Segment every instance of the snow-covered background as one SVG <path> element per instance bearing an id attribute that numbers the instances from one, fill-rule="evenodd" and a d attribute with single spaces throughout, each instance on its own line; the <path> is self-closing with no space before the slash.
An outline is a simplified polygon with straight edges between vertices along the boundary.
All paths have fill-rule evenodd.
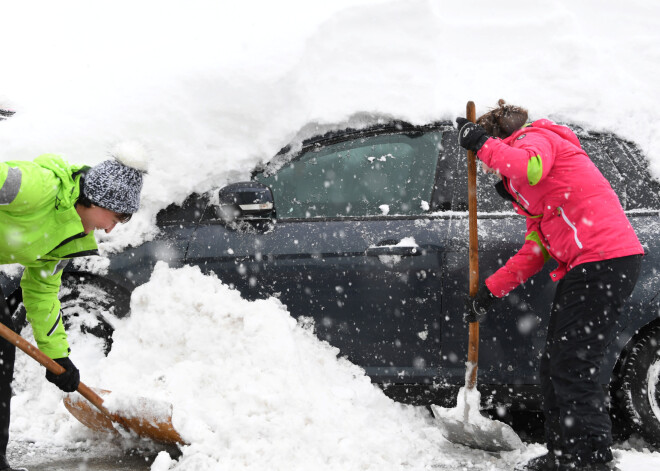
<path id="1" fill-rule="evenodd" d="M 115 250 L 153 236 L 155 212 L 190 193 L 246 178 L 254 165 L 271 157 L 284 145 L 327 126 L 340 126 L 365 114 L 384 114 L 418 124 L 463 115 L 468 99 L 476 102 L 478 115 L 495 105 L 499 97 L 528 108 L 532 118 L 548 117 L 596 130 L 608 130 L 637 143 L 649 158 L 654 172 L 660 176 L 660 86 L 660 4 L 649 0 L 519 1 L 369 0 L 117 1 L 29 1 L 0 3 L 0 107 L 15 109 L 17 115 L 0 123 L 0 160 L 29 160 L 45 152 L 61 153 L 72 162 L 95 164 L 105 159 L 113 145 L 126 140 L 142 142 L 150 156 L 141 212 L 129 223 L 103 239 L 107 250 Z M 424 410 L 397 405 L 373 388 L 359 369 L 335 358 L 336 352 L 296 324 L 276 300 L 248 304 L 217 281 L 189 269 L 173 270 L 160 266 L 152 281 L 134 296 L 132 317 L 118 326 L 112 355 L 102 360 L 93 345 L 78 343 L 72 356 L 87 383 L 118 391 L 164 398 L 175 404 L 175 424 L 192 444 L 177 462 L 163 452 L 152 466 L 153 471 L 193 469 L 414 469 L 445 468 L 511 469 L 514 463 L 544 451 L 538 444 L 500 457 L 454 447 L 443 441 Z M 35 455 L 75 449 L 102 450 L 108 440 L 84 429 L 62 409 L 59 391 L 42 379 L 43 371 L 19 353 L 11 439 L 28 444 Z M 659 469 L 660 454 L 618 449 L 623 469 Z M 175 298 L 184 287 L 188 298 Z"/>

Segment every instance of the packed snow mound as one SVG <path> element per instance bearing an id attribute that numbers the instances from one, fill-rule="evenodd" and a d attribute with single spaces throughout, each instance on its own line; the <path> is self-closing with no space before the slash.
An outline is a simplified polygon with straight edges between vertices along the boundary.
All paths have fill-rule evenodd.
<path id="1" fill-rule="evenodd" d="M 443 439 L 439 428 L 426 409 L 394 403 L 369 381 L 363 370 L 338 356 L 338 350 L 315 337 L 307 320 L 295 321 L 276 298 L 249 302 L 212 275 L 203 275 L 197 267 L 173 269 L 162 263 L 157 265 L 150 281 L 133 292 L 131 317 L 115 321 L 114 347 L 109 356 L 103 358 L 101 342 L 93 336 L 80 334 L 79 328 L 69 329 L 73 358 L 86 384 L 113 390 L 113 401 L 107 405 L 124 410 L 134 397 L 143 396 L 156 405 L 172 404 L 174 426 L 190 445 L 182 447 L 182 455 L 173 457 L 163 450 L 151 465 L 151 471 L 226 470 L 416 470 L 453 470 L 457 469 L 508 470 L 546 450 L 542 445 L 528 444 L 524 450 L 494 454 L 455 445 Z M 11 433 L 14 447 L 19 441 L 36 450 L 20 457 L 23 462 L 48 453 L 55 458 L 73 453 L 94 456 L 122 456 L 122 450 L 157 446 L 134 438 L 111 439 L 107 434 L 94 432 L 77 422 L 62 406 L 62 392 L 43 379 L 44 369 L 24 354 L 17 355 Z M 657 469 L 657 454 L 615 450 L 622 470 Z M 29 326 L 21 333 L 32 341 Z"/>
<path id="2" fill-rule="evenodd" d="M 102 383 L 117 393 L 138 394 L 173 403 L 173 425 L 190 445 L 183 448 L 183 454 L 177 462 L 163 455 L 151 467 L 155 470 L 324 469 L 343 470 L 426 469 L 443 458 L 441 448 L 447 444 L 425 410 L 395 403 L 372 384 L 362 369 L 337 356 L 338 350 L 315 337 L 308 324 L 296 322 L 276 298 L 248 302 L 213 275 L 203 275 L 197 267 L 171 269 L 161 262 L 155 269 L 150 281 L 134 291 L 131 303 L 132 315 L 117 326 L 112 351 L 102 365 Z"/>

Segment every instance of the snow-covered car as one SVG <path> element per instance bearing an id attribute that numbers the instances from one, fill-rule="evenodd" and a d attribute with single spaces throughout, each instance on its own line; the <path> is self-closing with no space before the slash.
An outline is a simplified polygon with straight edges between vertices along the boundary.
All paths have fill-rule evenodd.
<path id="1" fill-rule="evenodd" d="M 468 284 L 468 236 L 466 160 L 451 122 L 440 122 L 422 126 L 394 122 L 324 134 L 285 149 L 254 173 L 251 182 L 241 182 L 201 195 L 192 195 L 181 205 L 172 205 L 158 214 L 159 237 L 113 256 L 105 277 L 68 268 L 62 291 L 63 306 L 70 319 L 89 311 L 99 317 L 96 325 L 83 324 L 83 328 L 107 339 L 107 349 L 111 348 L 111 315 L 126 316 L 131 290 L 148 280 L 156 261 L 163 260 L 173 267 L 190 264 L 212 273 L 250 299 L 277 296 L 300 321 L 312 325 L 319 338 L 338 348 L 340 354 L 360 367 L 393 398 L 410 403 L 450 405 L 464 380 L 468 330 L 462 315 Z M 584 148 L 614 187 L 646 251 L 639 283 L 617 325 L 617 339 L 610 345 L 599 380 L 612 393 L 612 414 L 657 444 L 660 436 L 660 330 L 659 307 L 660 183 L 651 176 L 645 158 L 633 144 L 615 136 L 576 129 Z M 484 408 L 538 409 L 540 404 L 538 367 L 547 328 L 549 308 L 554 291 L 548 268 L 504 299 L 481 325 L 479 384 Z M 480 262 L 481 280 L 501 266 L 523 243 L 526 222 L 493 190 L 493 177 L 480 173 L 478 184 Z M 17 281 L 4 278 L 2 286 L 14 306 L 21 305 Z M 80 289 L 77 282 L 82 279 L 93 289 Z"/>

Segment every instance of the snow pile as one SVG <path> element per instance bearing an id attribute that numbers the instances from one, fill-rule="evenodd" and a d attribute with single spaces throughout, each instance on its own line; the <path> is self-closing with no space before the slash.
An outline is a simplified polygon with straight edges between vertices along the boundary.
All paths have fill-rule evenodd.
<path id="1" fill-rule="evenodd" d="M 476 469 L 493 469 L 498 463 L 508 470 L 527 456 L 542 453 L 542 447 L 530 446 L 523 455 L 517 451 L 494 457 L 480 450 L 467 451 L 446 441 L 427 409 L 395 403 L 372 384 L 362 369 L 337 356 L 339 350 L 316 338 L 307 319 L 297 322 L 276 298 L 249 302 L 213 276 L 203 275 L 197 267 L 171 269 L 160 262 L 148 283 L 136 289 L 131 300 L 131 317 L 115 321 L 114 345 L 108 357 L 102 355 L 102 341 L 73 327 L 69 331 L 73 359 L 87 385 L 113 391 L 105 398 L 107 407 L 126 416 L 157 417 L 160 422 L 172 410 L 172 425 L 190 445 L 183 446 L 180 458 L 162 450 L 151 466 L 151 471 L 290 470 L 406 470 L 451 469 L 466 465 Z M 13 460 L 28 465 L 68 456 L 122 456 L 123 450 L 139 447 L 161 450 L 154 444 L 123 433 L 116 437 L 87 429 L 69 414 L 62 404 L 63 393 L 43 379 L 44 369 L 26 355 L 17 354 L 10 447 L 30 445 Z M 34 343 L 29 326 L 21 334 Z"/>
<path id="2" fill-rule="evenodd" d="M 423 410 L 394 403 L 372 384 L 363 370 L 342 359 L 337 359 L 338 350 L 318 340 L 308 328 L 300 327 L 276 298 L 249 303 L 213 276 L 203 276 L 198 268 L 186 267 L 174 270 L 161 263 L 156 268 L 150 282 L 138 288 L 131 299 L 132 315 L 119 323 L 111 353 L 99 366 L 101 383 L 113 390 L 113 395 L 136 394 L 169 402 L 174 405 L 173 426 L 190 445 L 183 448 L 183 455 L 177 463 L 162 455 L 153 466 L 153 470 L 323 469 L 346 470 L 357 469 L 425 469 L 442 459 L 442 449 L 447 444 Z"/>
<path id="3" fill-rule="evenodd" d="M 202 275 L 198 268 L 171 269 L 161 262 L 149 282 L 135 290 L 131 317 L 116 322 L 113 348 L 108 358 L 102 356 L 102 344 L 92 336 L 81 336 L 76 329 L 69 329 L 74 359 L 86 384 L 112 390 L 107 404 L 114 409 L 131 410 L 138 395 L 159 408 L 149 408 L 148 413 L 161 417 L 170 411 L 166 404 L 173 405 L 172 421 L 175 428 L 190 445 L 183 447 L 180 458 L 161 450 L 150 471 L 293 470 L 453 470 L 457 469 L 510 470 L 516 465 L 545 452 L 544 446 L 529 444 L 524 450 L 494 454 L 454 445 L 443 439 L 439 427 L 426 409 L 396 404 L 370 383 L 363 370 L 337 356 L 337 350 L 314 336 L 306 322 L 297 323 L 276 298 L 249 303 L 213 276 Z M 64 409 L 61 391 L 43 379 L 44 369 L 24 354 L 17 355 L 10 448 L 19 443 L 33 443 L 14 460 L 28 465 L 66 456 L 111 456 L 122 456 L 122 449 L 153 446 L 134 437 L 117 439 L 85 428 Z M 655 470 L 660 463 L 657 453 L 616 450 L 620 468 L 625 471 Z M 474 397 L 467 398 L 478 416 Z M 29 326 L 21 334 L 31 340 Z"/>

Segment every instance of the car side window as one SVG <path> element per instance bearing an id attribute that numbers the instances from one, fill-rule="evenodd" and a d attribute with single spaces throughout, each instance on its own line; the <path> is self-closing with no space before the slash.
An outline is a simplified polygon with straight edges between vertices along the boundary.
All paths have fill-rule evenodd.
<path id="1" fill-rule="evenodd" d="M 272 189 L 278 218 L 357 217 L 388 215 L 417 215 L 428 212 L 441 145 L 441 131 L 411 134 L 391 134 L 363 137 L 309 149 L 270 176 L 259 174 L 254 178 Z"/>

